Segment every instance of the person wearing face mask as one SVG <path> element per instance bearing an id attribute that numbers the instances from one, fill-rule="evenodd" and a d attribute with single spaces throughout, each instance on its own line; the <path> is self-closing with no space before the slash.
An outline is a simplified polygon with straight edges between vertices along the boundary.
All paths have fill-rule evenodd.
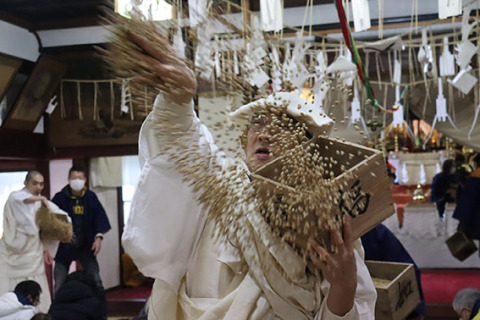
<path id="1" fill-rule="evenodd" d="M 434 176 L 431 187 L 431 202 L 436 204 L 438 213 L 440 218 L 443 219 L 445 210 L 446 203 L 454 203 L 455 201 L 457 185 L 454 162 L 451 158 L 444 161 L 442 168 L 442 172 L 441 172 Z"/>
<path id="2" fill-rule="evenodd" d="M 99 289 L 103 290 L 103 285 L 99 273 L 99 266 L 96 256 L 99 254 L 104 234 L 111 229 L 109 221 L 105 211 L 95 193 L 90 190 L 86 187 L 86 177 L 84 168 L 73 166 L 69 171 L 69 183 L 59 192 L 54 197 L 52 201 L 68 213 L 72 220 L 74 234 L 74 238 L 72 242 L 67 244 L 61 244 L 55 258 L 55 265 L 54 272 L 55 286 L 54 290 L 56 293 L 66 279 L 71 262 L 75 260 L 79 261 L 86 273 L 94 279 L 96 284 Z"/>
<path id="3" fill-rule="evenodd" d="M 39 171 L 29 171 L 24 182 L 25 187 L 21 190 L 12 192 L 5 205 L 4 212 L 3 236 L 0 240 L 0 295 L 13 290 L 17 284 L 25 280 L 33 280 L 41 286 L 43 292 L 40 297 L 41 302 L 38 307 L 40 312 L 47 312 L 51 302 L 48 284 L 45 272 L 45 263 L 49 264 L 53 262 L 52 257 L 56 249 L 58 241 L 42 241 L 40 237 L 40 231 L 35 221 L 36 213 L 41 206 L 48 208 L 50 212 L 66 215 L 67 214 L 41 194 L 44 187 L 44 177 Z M 65 241 L 71 238 L 71 234 L 66 237 Z"/>

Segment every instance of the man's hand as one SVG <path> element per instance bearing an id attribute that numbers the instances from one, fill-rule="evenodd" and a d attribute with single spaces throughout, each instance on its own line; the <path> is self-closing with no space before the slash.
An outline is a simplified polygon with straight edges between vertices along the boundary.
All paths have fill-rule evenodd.
<path id="1" fill-rule="evenodd" d="M 43 256 L 44 254 L 44 260 L 47 265 L 51 265 L 53 263 L 53 259 L 49 251 L 50 250 L 44 249 Z"/>
<path id="2" fill-rule="evenodd" d="M 49 208 L 49 203 L 48 199 L 44 196 L 41 196 L 41 201 L 43 206 L 45 206 L 48 210 Z"/>
<path id="3" fill-rule="evenodd" d="M 98 237 L 96 237 L 92 246 L 91 250 L 93 251 L 93 255 L 96 256 L 100 252 L 102 241 L 102 239 Z"/>
<path id="4" fill-rule="evenodd" d="M 353 243 L 351 220 L 349 215 L 344 216 L 343 239 L 338 229 L 331 230 L 331 238 L 337 249 L 337 253 L 331 254 L 317 243 L 314 239 L 310 241 L 311 248 L 310 253 L 310 257 L 315 266 L 321 270 L 325 279 L 331 284 L 327 300 L 327 307 L 334 315 L 343 316 L 350 311 L 353 306 L 357 284 L 357 271 Z"/>
<path id="5" fill-rule="evenodd" d="M 144 53 L 135 52 L 133 58 L 140 62 L 144 69 L 141 73 L 135 80 L 141 83 L 158 88 L 163 92 L 165 98 L 170 101 L 175 103 L 182 104 L 190 102 L 196 91 L 197 84 L 195 75 L 188 67 L 178 56 L 165 37 L 159 34 L 156 40 L 161 46 L 161 51 L 157 46 L 152 46 L 151 42 L 142 37 L 130 33 L 129 37 L 131 41 L 143 49 Z"/>

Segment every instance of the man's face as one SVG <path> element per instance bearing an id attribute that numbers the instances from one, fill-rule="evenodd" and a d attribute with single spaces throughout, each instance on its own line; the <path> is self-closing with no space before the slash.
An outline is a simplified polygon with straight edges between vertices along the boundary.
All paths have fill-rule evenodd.
<path id="1" fill-rule="evenodd" d="M 33 175 L 29 181 L 25 181 L 25 186 L 28 191 L 34 195 L 40 195 L 44 187 L 44 179 L 42 175 L 36 174 L 38 175 Z"/>
<path id="2" fill-rule="evenodd" d="M 275 114 L 271 113 L 263 113 L 254 115 L 250 121 L 247 133 L 247 139 L 245 149 L 247 165 L 251 171 L 255 171 L 266 164 L 283 154 L 297 145 L 301 142 L 306 141 L 305 129 L 294 120 L 285 114 Z"/>
<path id="3" fill-rule="evenodd" d="M 86 181 L 85 173 L 77 171 L 72 171 L 69 176 L 69 181 L 78 179 Z"/>
<path id="4" fill-rule="evenodd" d="M 460 316 L 460 320 L 469 320 L 470 318 L 471 312 L 471 308 L 469 307 L 464 307 L 459 315 Z"/>

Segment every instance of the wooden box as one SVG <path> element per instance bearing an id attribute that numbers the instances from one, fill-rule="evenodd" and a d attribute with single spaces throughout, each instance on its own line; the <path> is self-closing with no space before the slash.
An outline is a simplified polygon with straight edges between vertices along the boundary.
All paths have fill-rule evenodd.
<path id="1" fill-rule="evenodd" d="M 348 214 L 353 217 L 352 226 L 354 239 L 358 238 L 373 228 L 395 212 L 390 187 L 392 181 L 387 175 L 386 164 L 382 152 L 374 149 L 355 144 L 324 137 L 317 137 L 313 142 L 320 148 L 319 152 L 324 157 L 331 157 L 338 161 L 330 168 L 334 173 L 335 179 L 347 178 L 345 190 L 353 191 L 359 196 L 353 208 L 339 207 L 338 212 L 342 214 Z M 282 169 L 282 157 L 280 157 L 260 168 L 252 175 L 252 179 L 260 179 L 272 185 L 279 186 L 276 176 Z M 289 186 L 283 186 L 287 192 L 296 192 L 295 187 Z M 305 246 L 305 237 L 298 241 L 300 246 Z M 340 190 L 335 196 L 340 198 L 344 190 Z"/>
<path id="2" fill-rule="evenodd" d="M 452 255 L 460 261 L 463 261 L 477 251 L 477 247 L 475 243 L 470 239 L 462 232 L 457 232 L 449 237 L 446 241 L 447 246 Z"/>
<path id="3" fill-rule="evenodd" d="M 377 299 L 375 309 L 375 320 L 403 320 L 417 307 L 420 302 L 420 296 L 415 271 L 413 264 L 387 262 L 373 261 L 366 261 L 366 265 L 374 282 L 377 293 Z"/>

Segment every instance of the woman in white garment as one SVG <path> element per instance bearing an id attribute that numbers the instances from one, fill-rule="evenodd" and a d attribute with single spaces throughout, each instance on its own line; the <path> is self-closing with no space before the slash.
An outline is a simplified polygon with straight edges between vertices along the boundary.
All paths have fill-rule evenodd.
<path id="1" fill-rule="evenodd" d="M 363 260 L 363 250 L 359 241 L 352 241 L 350 219 L 345 220 L 343 236 L 339 230 L 331 230 L 338 254 L 330 254 L 313 240 L 310 255 L 312 263 L 322 275 L 319 280 L 306 271 L 306 262 L 290 248 L 281 246 L 264 221 L 250 204 L 239 203 L 236 210 L 244 227 L 242 236 L 245 241 L 241 244 L 228 242 L 222 246 L 211 237 L 215 228 L 196 200 L 191 188 L 182 181 L 182 175 L 172 163 L 172 158 L 164 149 L 166 145 L 178 145 L 172 151 L 177 157 L 182 155 L 181 145 L 186 143 L 186 148 L 196 148 L 196 152 L 216 164 L 211 166 L 215 170 L 233 165 L 217 149 L 210 134 L 195 115 L 192 100 L 196 90 L 196 78 L 184 63 L 174 59 L 175 53 L 164 39 L 157 39 L 165 45 L 162 51 L 155 50 L 145 39 L 132 35 L 130 39 L 145 51 L 134 56 L 151 70 L 141 75 L 138 80 L 161 89 L 164 96 L 156 99 L 152 113 L 145 120 L 140 133 L 139 150 L 142 172 L 132 204 L 130 216 L 123 235 L 123 245 L 141 271 L 146 275 L 156 279 L 150 301 L 149 319 L 228 319 L 243 320 L 276 319 L 289 320 L 306 319 L 374 319 L 375 289 Z M 304 123 L 312 134 L 328 130 L 333 122 L 325 116 L 310 116 L 298 111 L 299 104 L 311 106 L 308 102 L 292 94 L 282 93 L 240 108 L 233 116 L 247 117 L 255 106 L 279 101 L 287 105 L 286 113 L 298 121 Z M 245 185 L 249 184 L 249 172 L 272 160 L 273 156 L 263 150 L 271 148 L 266 131 L 248 126 L 245 147 L 246 165 L 236 164 L 236 182 Z"/>
<path id="2" fill-rule="evenodd" d="M 21 190 L 12 192 L 5 205 L 4 212 L 3 236 L 0 240 L 0 295 L 13 290 L 17 284 L 25 280 L 32 280 L 41 285 L 40 303 L 37 308 L 41 312 L 48 312 L 51 302 L 50 293 L 45 271 L 45 263 L 49 264 L 53 262 L 52 255 L 56 253 L 59 241 L 41 241 L 38 227 L 35 221 L 36 212 L 42 205 L 46 207 L 52 212 L 69 216 L 41 194 L 44 187 L 44 177 L 39 171 L 30 171 L 27 175 L 24 183 L 25 187 Z M 72 238 L 69 234 L 65 240 Z"/>

